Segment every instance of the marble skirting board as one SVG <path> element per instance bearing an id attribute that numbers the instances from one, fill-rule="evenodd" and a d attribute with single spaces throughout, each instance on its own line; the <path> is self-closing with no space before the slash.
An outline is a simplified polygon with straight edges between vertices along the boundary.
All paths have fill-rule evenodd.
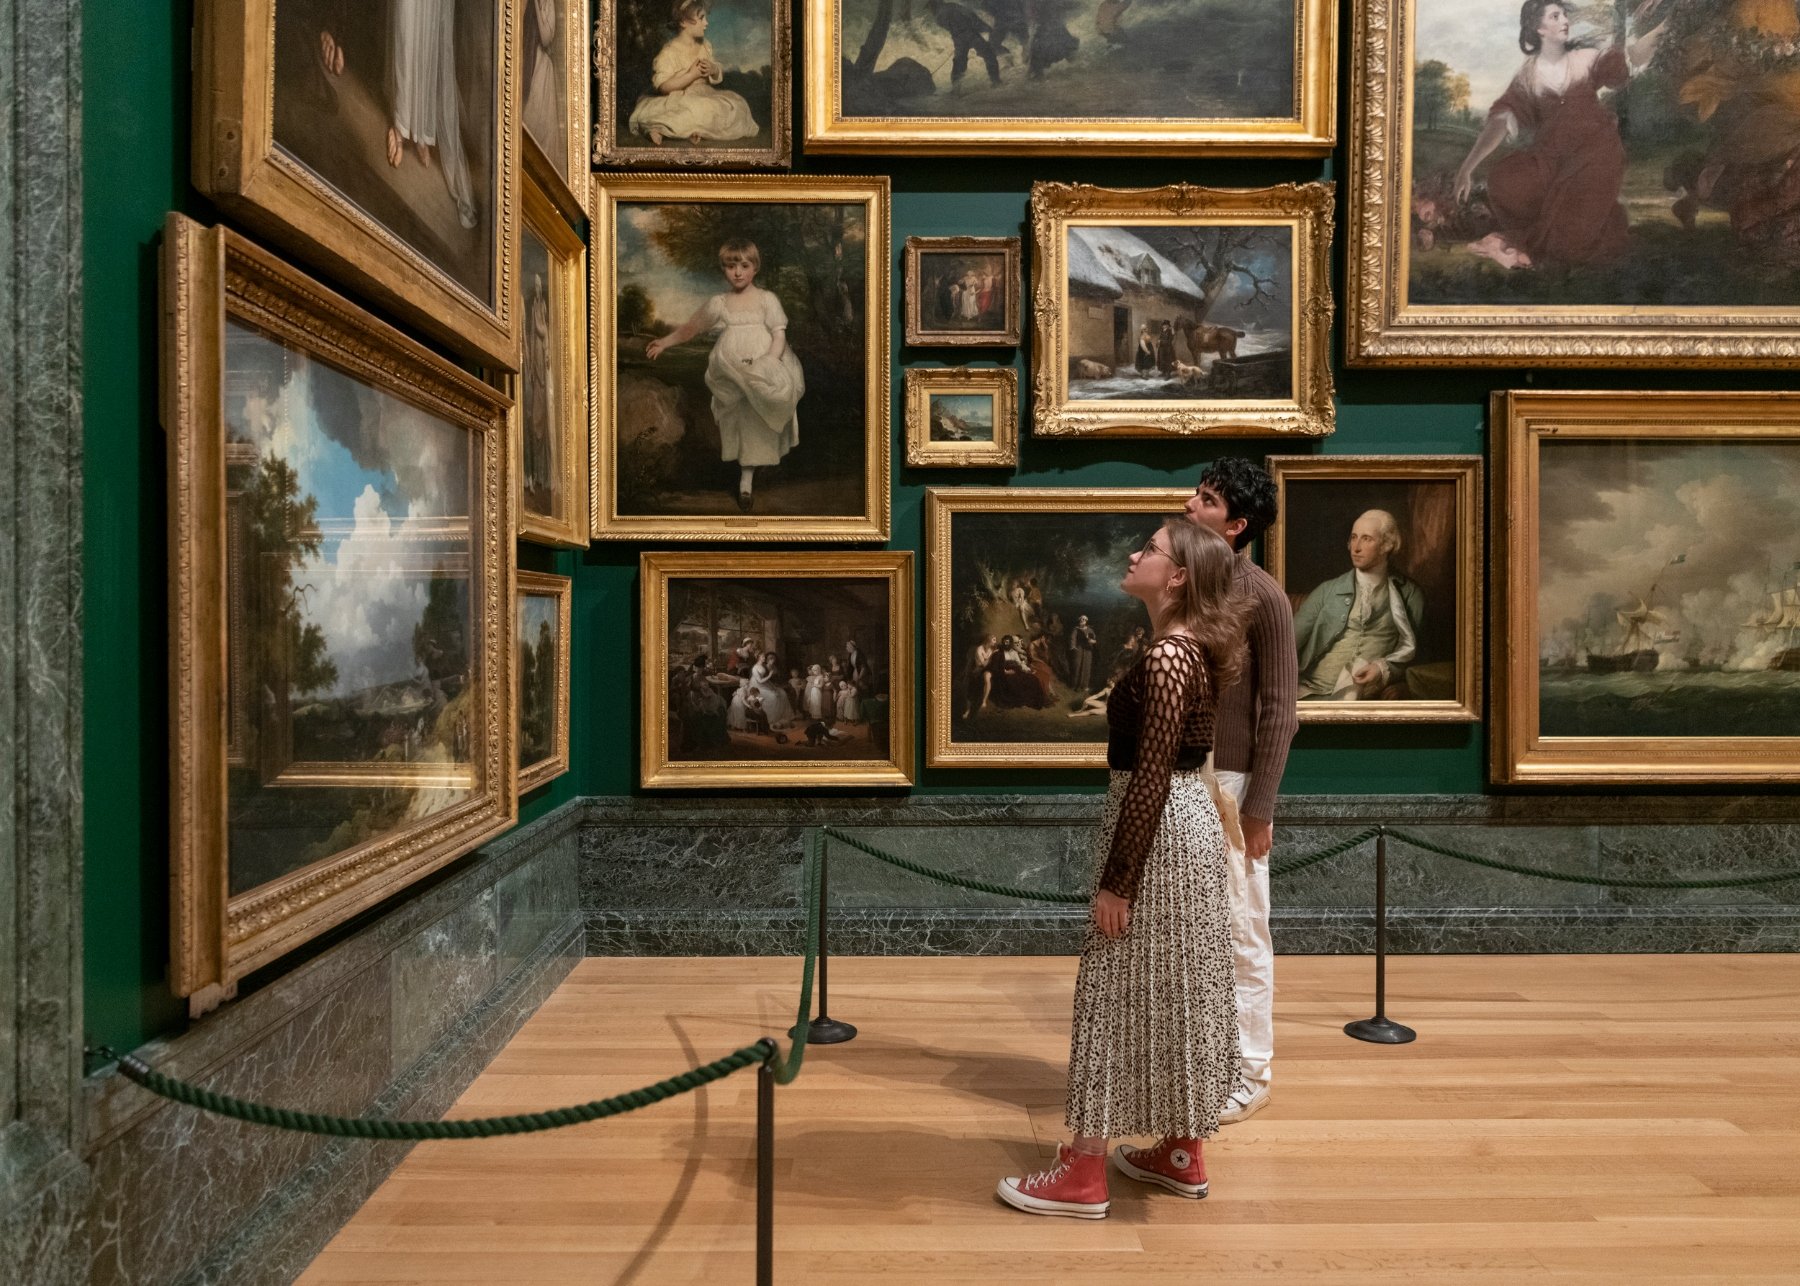
<path id="1" fill-rule="evenodd" d="M 136 1053 L 159 1070 L 239 1097 L 333 1114 L 439 1117 L 583 955 L 583 922 L 577 896 L 578 805 L 568 805 L 463 859 L 432 884 L 286 974 L 202 1020 L 180 1036 L 150 1043 Z M 90 1190 L 80 1234 L 87 1247 L 90 1286 L 291 1283 L 407 1152 L 408 1143 L 325 1139 L 243 1124 L 168 1103 L 113 1073 L 90 1077 L 86 1085 Z"/>
<path id="2" fill-rule="evenodd" d="M 590 955 L 792 954 L 802 937 L 801 862 L 806 828 L 829 825 L 905 859 L 977 880 L 1060 894 L 1091 888 L 1099 796 L 938 796 L 873 799 L 733 799 L 589 798 L 580 832 L 581 887 Z M 1800 798 L 1788 796 L 1293 796 L 1279 801 L 1275 865 L 1333 846 L 1380 822 L 1460 852 L 1577 877 L 1715 879 L 1800 868 Z M 1516 953 L 1800 951 L 1800 882 L 1715 890 L 1622 889 L 1514 875 L 1388 841 L 1388 949 L 1398 953 Z M 882 864 L 840 844 L 831 844 L 828 872 L 829 937 L 832 951 L 847 954 L 1046 954 L 1078 951 L 1085 909 L 960 890 Z M 1272 919 L 1277 951 L 1321 955 L 1373 950 L 1374 843 L 1272 881 Z"/>

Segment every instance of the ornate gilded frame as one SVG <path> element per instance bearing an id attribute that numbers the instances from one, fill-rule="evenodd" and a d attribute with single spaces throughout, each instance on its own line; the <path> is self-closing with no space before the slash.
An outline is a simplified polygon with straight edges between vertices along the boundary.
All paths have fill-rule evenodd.
<path id="1" fill-rule="evenodd" d="M 244 975 L 367 909 L 510 826 L 516 819 L 511 690 L 513 540 L 504 396 L 233 232 L 169 214 L 162 241 L 162 411 L 169 451 L 172 928 L 171 987 L 198 1014 L 229 998 Z M 472 754 L 480 779 L 471 799 L 236 896 L 228 893 L 226 697 L 232 641 L 227 636 L 226 490 L 223 421 L 226 318 L 238 318 L 350 375 L 467 429 L 473 439 L 471 500 L 480 506 L 468 538 L 480 583 L 472 664 L 482 688 Z M 368 784 L 352 772 L 334 785 Z"/>
<path id="2" fill-rule="evenodd" d="M 1180 512 L 1193 493 L 1191 488 L 928 487 L 925 504 L 926 591 L 926 762 L 928 767 L 1039 768 L 1105 768 L 1106 740 L 1084 742 L 953 742 L 951 703 L 957 698 L 952 629 L 956 608 L 951 545 L 953 516 L 960 513 L 1143 513 L 1147 535 L 1158 520 Z"/>
<path id="3" fill-rule="evenodd" d="M 1013 367 L 979 367 L 909 368 L 905 373 L 906 460 L 910 467 L 1014 467 L 1018 462 L 1017 372 Z M 994 436 L 992 442 L 932 442 L 929 427 L 929 400 L 932 394 L 973 394 L 990 393 L 994 402 Z"/>
<path id="4" fill-rule="evenodd" d="M 563 38 L 566 86 L 565 155 L 561 159 L 566 168 L 567 178 L 557 171 L 555 161 L 525 126 L 523 101 L 519 102 L 521 157 L 526 175 L 540 182 L 567 219 L 575 223 L 585 216 L 590 187 L 591 166 L 588 143 L 588 130 L 591 118 L 589 97 L 591 81 L 588 54 L 585 0 L 578 0 L 572 5 L 564 0 Z M 524 25 L 528 20 L 529 0 L 513 0 L 519 14 L 517 48 L 524 49 Z M 520 70 L 522 96 L 525 71 Z"/>
<path id="5" fill-rule="evenodd" d="M 926 154 L 1155 155 L 1316 155 L 1330 151 L 1336 140 L 1338 0 L 1295 0 L 1293 112 L 1281 118 L 1112 118 L 1042 117 L 961 119 L 949 117 L 845 117 L 842 110 L 842 24 L 839 0 L 805 0 L 805 143 L 818 152 Z"/>
<path id="6" fill-rule="evenodd" d="M 903 271 L 904 283 L 904 342 L 910 346 L 981 347 L 1017 347 L 1022 335 L 1022 245 L 1019 237 L 958 236 L 909 236 L 904 243 Z M 1004 253 L 1005 257 L 1005 288 L 1006 310 L 1004 324 L 996 330 L 983 332 L 958 331 L 927 328 L 922 319 L 922 254 L 955 252 Z"/>
<path id="7" fill-rule="evenodd" d="M 307 263 L 357 289 L 460 352 L 509 371 L 519 362 L 515 286 L 518 234 L 515 0 L 495 0 L 495 120 L 491 123 L 494 161 L 493 304 L 475 297 L 391 231 L 274 142 L 276 0 L 199 0 L 195 17 L 192 181 L 223 209 Z"/>
<path id="8" fill-rule="evenodd" d="M 618 145 L 617 60 L 609 55 L 616 42 L 618 0 L 596 0 L 593 57 L 598 96 L 592 162 L 596 166 L 631 168 L 664 167 L 675 169 L 790 169 L 793 162 L 792 113 L 793 71 L 791 3 L 787 0 L 771 0 L 771 115 L 769 147 L 757 148 L 724 144 L 708 147 L 622 147 Z"/>
<path id="9" fill-rule="evenodd" d="M 546 189 L 531 175 L 524 184 L 523 224 L 541 240 L 548 252 L 557 290 L 551 318 L 552 343 L 561 358 L 560 413 L 555 430 L 562 444 L 561 486 L 567 499 L 564 519 L 527 510 L 524 500 L 522 405 L 517 397 L 511 411 L 515 501 L 519 537 L 544 544 L 584 549 L 589 545 L 591 482 L 588 392 L 589 345 L 586 248 L 581 238 L 557 212 Z M 519 316 L 522 329 L 530 324 L 524 300 L 523 259 L 521 255 Z M 512 382 L 522 396 L 522 369 Z"/>
<path id="10" fill-rule="evenodd" d="M 905 551 L 827 551 L 749 552 L 727 551 L 647 552 L 640 554 L 641 656 L 639 779 L 644 788 L 911 786 L 914 777 L 913 678 L 913 554 Z M 669 584 L 676 578 L 791 579 L 862 578 L 885 580 L 888 595 L 889 731 L 890 757 L 885 760 L 843 760 L 807 764 L 747 761 L 673 762 L 667 755 Z"/>
<path id="11" fill-rule="evenodd" d="M 1348 218 L 1346 364 L 1353 366 L 1777 367 L 1791 364 L 1800 354 L 1800 308 L 1738 308 L 1615 306 L 1530 307 L 1459 305 L 1412 305 L 1407 298 L 1411 229 L 1411 157 L 1414 0 L 1355 0 L 1352 55 Z"/>
<path id="12" fill-rule="evenodd" d="M 1491 509 L 1495 516 L 1491 654 L 1490 777 L 1497 784 L 1595 788 L 1639 784 L 1682 786 L 1718 783 L 1772 784 L 1800 782 L 1800 737 L 1598 737 L 1540 735 L 1540 679 L 1539 574 L 1540 453 L 1544 443 L 1588 440 L 1780 442 L 1800 441 L 1800 393 L 1563 392 L 1504 390 L 1492 394 L 1490 421 L 1494 452 Z"/>
<path id="13" fill-rule="evenodd" d="M 1295 481 L 1368 482 L 1453 482 L 1456 495 L 1455 698 L 1443 700 L 1297 702 L 1298 715 L 1302 723 L 1429 723 L 1478 722 L 1481 718 L 1480 660 L 1482 640 L 1483 566 L 1482 457 L 1475 455 L 1336 455 L 1328 456 L 1268 456 L 1266 464 L 1276 485 L 1279 517 L 1264 535 L 1265 569 L 1287 590 L 1286 566 L 1289 508 L 1288 484 Z"/>
<path id="14" fill-rule="evenodd" d="M 777 540 L 810 542 L 888 539 L 891 519 L 890 274 L 890 186 L 886 177 L 634 175 L 595 174 L 590 225 L 590 399 L 593 487 L 589 508 L 595 540 L 732 541 Z M 616 381 L 618 271 L 615 222 L 620 202 L 862 204 L 866 219 L 864 386 L 864 513 L 855 516 L 726 514 L 697 519 L 690 515 L 624 515 L 617 506 Z"/>
<path id="15" fill-rule="evenodd" d="M 564 775 L 570 768 L 570 736 L 572 579 L 564 576 L 521 570 L 515 571 L 515 604 L 520 607 L 529 597 L 551 597 L 556 601 L 558 622 L 555 693 L 552 721 L 554 749 L 551 755 L 534 763 L 517 765 L 518 791 L 521 795 Z M 517 638 L 513 652 L 513 680 L 515 719 L 515 744 L 522 744 L 516 723 L 523 715 L 522 672 L 523 636 Z M 519 628 L 515 616 L 515 634 Z"/>
<path id="16" fill-rule="evenodd" d="M 1033 237 L 1033 435 L 1054 437 L 1271 436 L 1323 436 L 1334 432 L 1335 414 L 1330 363 L 1332 184 L 1323 182 L 1254 189 L 1211 189 L 1184 183 L 1149 189 L 1109 189 L 1090 185 L 1034 182 L 1030 202 Z M 1071 226 L 1170 226 L 1283 226 L 1292 230 L 1292 397 L 1279 399 L 1075 400 L 1070 396 L 1066 232 Z"/>

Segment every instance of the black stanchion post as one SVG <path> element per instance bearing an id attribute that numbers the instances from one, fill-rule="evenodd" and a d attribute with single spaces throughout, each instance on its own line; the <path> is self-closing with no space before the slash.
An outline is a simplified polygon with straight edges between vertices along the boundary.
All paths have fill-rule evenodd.
<path id="1" fill-rule="evenodd" d="M 831 1044 L 847 1042 L 856 1036 L 857 1030 L 852 1024 L 831 1019 L 828 1015 L 828 842 L 821 836 L 819 848 L 820 874 L 819 897 L 819 946 L 817 960 L 818 1001 L 817 1014 L 808 1028 L 807 1044 Z M 797 1025 L 788 1034 L 797 1037 L 800 1030 Z"/>
<path id="2" fill-rule="evenodd" d="M 772 1286 L 774 1278 L 772 1273 L 774 1113 L 775 1072 L 771 1058 L 766 1057 L 758 1070 L 758 1102 L 756 1276 L 757 1286 Z"/>
<path id="3" fill-rule="evenodd" d="M 1386 862 L 1386 827 L 1378 825 L 1376 839 L 1375 929 L 1376 987 L 1376 1012 L 1374 1018 L 1347 1023 L 1344 1031 L 1353 1038 L 1375 1043 L 1398 1044 L 1410 1043 L 1417 1038 L 1413 1029 L 1391 1021 L 1385 1016 Z"/>

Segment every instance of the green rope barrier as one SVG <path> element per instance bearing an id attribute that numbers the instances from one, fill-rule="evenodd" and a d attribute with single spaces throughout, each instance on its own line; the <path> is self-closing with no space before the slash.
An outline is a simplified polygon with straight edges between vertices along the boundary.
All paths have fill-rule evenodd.
<path id="1" fill-rule="evenodd" d="M 1651 889 L 1706 889 L 1748 887 L 1800 880 L 1800 869 L 1759 875 L 1700 880 L 1656 879 L 1586 876 L 1503 862 L 1463 852 L 1430 842 L 1408 832 L 1390 828 L 1387 835 L 1427 852 L 1482 867 L 1559 882 L 1607 887 Z"/>
<path id="2" fill-rule="evenodd" d="M 640 1089 L 596 1101 L 535 1113 L 449 1120 L 415 1120 L 333 1116 L 274 1107 L 220 1094 L 156 1071 L 134 1056 L 119 1056 L 105 1046 L 96 1051 L 104 1058 L 117 1058 L 121 1072 L 132 1081 L 165 1098 L 212 1113 L 258 1125 L 311 1134 L 366 1139 L 418 1141 L 480 1138 L 531 1133 L 581 1124 L 643 1108 L 716 1081 L 735 1072 L 778 1057 L 774 1042 L 766 1038 L 717 1060 Z"/>
<path id="3" fill-rule="evenodd" d="M 1303 857 L 1270 866 L 1271 877 L 1289 874 L 1343 854 L 1376 837 L 1379 829 L 1372 827 L 1336 845 Z"/>
<path id="4" fill-rule="evenodd" d="M 805 955 L 797 1021 L 792 1036 L 789 1052 L 785 1057 L 776 1052 L 771 1058 L 776 1084 L 789 1085 L 800 1073 L 811 1025 L 815 967 L 819 949 L 820 935 L 823 838 L 820 829 L 807 831 L 804 854 L 807 916 L 804 944 Z"/>

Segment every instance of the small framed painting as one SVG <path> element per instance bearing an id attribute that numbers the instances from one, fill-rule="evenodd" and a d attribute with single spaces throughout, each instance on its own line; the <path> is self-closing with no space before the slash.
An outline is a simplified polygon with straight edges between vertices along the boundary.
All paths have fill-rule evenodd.
<path id="1" fill-rule="evenodd" d="M 1606 787 L 1630 784 L 1795 783 L 1800 775 L 1800 398 L 1788 393 L 1560 392 L 1504 391 L 1494 393 L 1490 420 L 1495 451 L 1492 509 L 1506 521 L 1495 528 L 1489 772 L 1498 784 Z"/>
<path id="2" fill-rule="evenodd" d="M 646 787 L 818 786 L 910 785 L 913 777 L 912 656 L 912 555 L 906 552 L 644 553 L 640 558 L 643 634 L 640 783 Z"/>
<path id="3" fill-rule="evenodd" d="M 1328 182 L 1234 191 L 1181 185 L 1130 191 L 1040 181 L 1032 187 L 1034 309 L 1033 434 L 1045 436 L 1324 436 L 1334 428 L 1329 270 L 1332 188 Z"/>
<path id="4" fill-rule="evenodd" d="M 1481 719 L 1478 662 L 1481 641 L 1483 540 L 1480 456 L 1271 456 L 1266 463 L 1277 487 L 1279 517 L 1265 535 L 1265 564 L 1292 604 L 1298 661 L 1299 715 L 1302 722 L 1471 722 Z"/>
<path id="5" fill-rule="evenodd" d="M 518 789 L 522 793 L 554 780 L 569 770 L 569 737 L 572 581 L 569 577 L 518 570 L 516 574 L 516 681 Z"/>
<path id="6" fill-rule="evenodd" d="M 904 251 L 905 339 L 907 345 L 958 346 L 1018 346 L 1021 333 L 1021 243 L 1019 237 L 927 236 L 906 239 Z"/>
<path id="7" fill-rule="evenodd" d="M 589 364 L 586 283 L 586 250 L 580 237 L 557 213 L 545 188 L 529 175 L 526 180 L 520 270 L 522 341 L 520 370 L 514 381 L 515 463 L 519 536 L 553 546 L 584 548 L 589 544 L 590 442 L 587 378 Z"/>
<path id="8" fill-rule="evenodd" d="M 1011 367 L 910 368 L 905 375 L 907 464 L 916 467 L 1009 467 L 1018 463 L 1017 372 Z"/>

